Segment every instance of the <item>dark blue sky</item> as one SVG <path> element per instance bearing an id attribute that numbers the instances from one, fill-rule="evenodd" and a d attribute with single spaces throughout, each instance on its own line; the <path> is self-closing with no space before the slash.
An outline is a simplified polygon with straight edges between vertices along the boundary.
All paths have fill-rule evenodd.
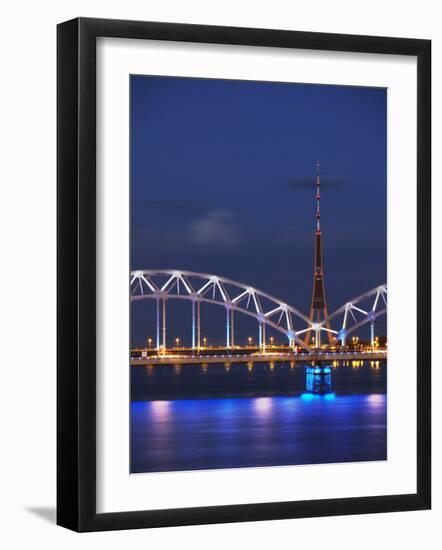
<path id="1" fill-rule="evenodd" d="M 212 273 L 239 281 L 265 291 L 307 312 L 311 300 L 315 216 L 314 188 L 316 161 L 321 162 L 321 222 L 324 238 L 325 288 L 330 312 L 349 299 L 386 281 L 386 89 L 372 88 L 143 76 L 131 76 L 131 269 L 172 268 Z M 132 343 L 141 344 L 153 331 L 153 318 L 144 305 L 133 308 Z M 179 331 L 185 312 L 176 314 L 176 326 L 171 327 L 170 336 Z"/>

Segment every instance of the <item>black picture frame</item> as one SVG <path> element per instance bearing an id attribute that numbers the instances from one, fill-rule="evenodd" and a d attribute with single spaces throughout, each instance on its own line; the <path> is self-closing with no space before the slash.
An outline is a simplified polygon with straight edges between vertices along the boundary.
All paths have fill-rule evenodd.
<path id="1" fill-rule="evenodd" d="M 57 315 L 58 328 L 57 407 L 57 524 L 79 532 L 169 526 L 402 511 L 430 509 L 431 503 L 431 356 L 430 235 L 431 217 L 431 40 L 348 35 L 150 22 L 79 18 L 57 25 L 58 58 L 57 63 L 58 212 Z M 417 393 L 417 493 L 367 497 L 267 503 L 108 513 L 96 513 L 96 251 L 96 69 L 96 37 L 107 37 L 291 48 L 415 56 L 417 60 Z"/>

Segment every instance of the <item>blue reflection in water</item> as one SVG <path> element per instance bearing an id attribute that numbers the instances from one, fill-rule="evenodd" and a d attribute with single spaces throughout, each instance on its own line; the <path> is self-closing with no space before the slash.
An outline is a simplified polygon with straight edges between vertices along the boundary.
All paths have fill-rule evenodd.
<path id="1" fill-rule="evenodd" d="M 134 401 L 131 405 L 131 472 L 141 472 L 224 468 L 379 460 L 386 460 L 386 396 L 383 392 L 366 395 L 316 395 L 305 393 L 297 397 L 291 396 L 141 401 Z"/>
<path id="2" fill-rule="evenodd" d="M 324 394 L 324 399 L 327 400 L 331 400 L 336 398 L 334 397 L 336 397 L 334 393 L 330 393 L 325 395 Z"/>

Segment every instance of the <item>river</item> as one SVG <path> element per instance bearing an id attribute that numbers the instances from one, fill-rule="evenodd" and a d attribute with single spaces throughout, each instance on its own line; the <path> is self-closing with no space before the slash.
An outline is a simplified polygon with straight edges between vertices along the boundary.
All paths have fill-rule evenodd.
<path id="1" fill-rule="evenodd" d="M 314 395 L 305 391 L 305 366 L 286 363 L 262 364 L 258 363 L 131 367 L 131 473 L 205 469 L 273 466 L 380 460 L 387 459 L 386 417 L 387 413 L 386 384 L 387 362 L 349 362 L 332 369 L 332 390 L 324 395 Z"/>

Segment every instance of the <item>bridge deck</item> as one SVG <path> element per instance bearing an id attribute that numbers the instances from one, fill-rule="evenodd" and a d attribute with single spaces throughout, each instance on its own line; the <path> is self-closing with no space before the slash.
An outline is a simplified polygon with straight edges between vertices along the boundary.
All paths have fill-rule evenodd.
<path id="1" fill-rule="evenodd" d="M 205 364 L 263 362 L 288 362 L 286 361 L 301 363 L 342 361 L 367 360 L 387 360 L 387 353 L 384 351 L 378 352 L 354 352 L 304 353 L 297 354 L 293 353 L 273 353 L 250 355 L 239 354 L 197 355 L 193 356 L 176 354 L 176 355 L 142 357 L 138 358 L 131 358 L 130 362 L 131 366 L 162 365 L 181 364 L 179 365 Z"/>

